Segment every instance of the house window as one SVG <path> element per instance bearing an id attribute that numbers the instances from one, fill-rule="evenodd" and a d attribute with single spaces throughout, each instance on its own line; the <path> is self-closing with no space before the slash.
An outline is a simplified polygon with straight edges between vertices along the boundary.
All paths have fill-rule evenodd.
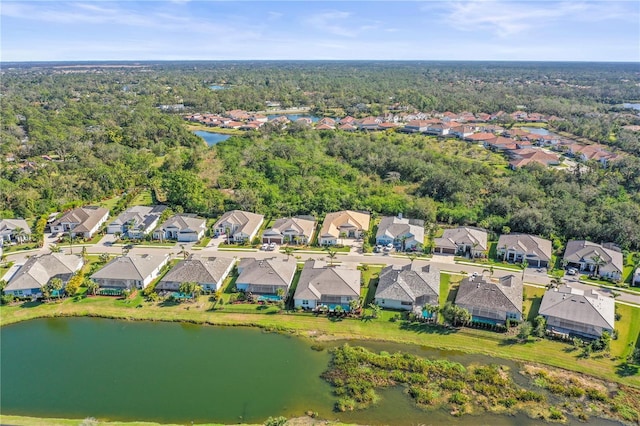
<path id="1" fill-rule="evenodd" d="M 302 305 L 308 305 L 309 303 L 309 301 L 307 300 L 303 300 L 302 303 Z"/>

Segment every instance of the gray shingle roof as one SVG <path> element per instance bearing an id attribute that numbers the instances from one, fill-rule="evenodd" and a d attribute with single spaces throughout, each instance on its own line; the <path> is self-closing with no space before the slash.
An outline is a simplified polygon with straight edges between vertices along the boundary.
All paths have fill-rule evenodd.
<path id="1" fill-rule="evenodd" d="M 416 299 L 426 296 L 430 298 L 433 297 L 437 300 L 439 296 L 440 276 L 439 270 L 430 265 L 419 265 L 415 261 L 414 263 L 400 267 L 390 265 L 386 267 L 381 271 L 375 297 L 377 298 L 395 300 L 415 303 Z"/>
<path id="2" fill-rule="evenodd" d="M 206 219 L 200 218 L 194 215 L 179 214 L 173 216 L 164 222 L 159 228 L 164 230 L 169 227 L 176 227 L 180 231 L 191 230 L 197 232 L 201 230 L 206 228 Z"/>
<path id="3" fill-rule="evenodd" d="M 593 263 L 592 257 L 598 256 L 607 263 L 599 269 L 603 271 L 617 271 L 621 273 L 623 270 L 623 256 L 621 252 L 607 248 L 599 244 L 584 240 L 570 240 L 567 244 L 564 256 L 564 260 L 574 263 L 578 263 L 582 261 Z"/>
<path id="4" fill-rule="evenodd" d="M 59 277 L 65 280 L 82 267 L 83 261 L 81 256 L 75 255 L 66 255 L 62 253 L 51 253 L 29 258 L 25 264 L 19 269 L 6 286 L 5 290 L 22 290 L 42 287 L 48 283 L 53 277 Z"/>
<path id="5" fill-rule="evenodd" d="M 109 212 L 106 208 L 88 206 L 74 209 L 66 213 L 60 218 L 55 221 L 51 226 L 57 226 L 61 223 L 75 223 L 79 224 L 72 230 L 75 232 L 87 232 L 92 230 L 96 225 L 101 220 L 106 216 L 108 216 Z"/>
<path id="6" fill-rule="evenodd" d="M 553 317 L 613 330 L 615 318 L 615 300 L 609 297 L 606 297 L 594 290 L 588 292 L 566 285 L 562 285 L 557 288 L 548 290 L 544 294 L 539 311 L 540 315 Z"/>
<path id="7" fill-rule="evenodd" d="M 238 210 L 232 210 L 224 213 L 222 217 L 218 220 L 214 226 L 214 228 L 220 228 L 224 224 L 229 223 L 237 226 L 236 232 L 240 232 L 247 235 L 250 235 L 256 231 L 264 219 L 265 216 L 249 212 Z"/>
<path id="8" fill-rule="evenodd" d="M 189 259 L 183 260 L 174 266 L 163 278 L 158 284 L 156 289 L 162 289 L 163 283 L 172 282 L 195 282 L 200 284 L 211 283 L 217 283 L 223 280 L 231 265 L 235 264 L 235 259 L 231 258 L 213 257 L 203 257 L 191 256 Z"/>
<path id="9" fill-rule="evenodd" d="M 457 304 L 489 309 L 502 310 L 509 312 L 517 312 L 522 313 L 522 303 L 523 285 L 521 279 L 513 275 L 507 275 L 494 281 L 481 276 L 464 278 L 460 283 L 455 302 Z"/>
<path id="10" fill-rule="evenodd" d="M 31 231 L 25 219 L 2 219 L 0 222 L 0 234 L 8 235 L 12 233 L 16 228 L 20 228 L 27 234 L 31 234 Z"/>
<path id="11" fill-rule="evenodd" d="M 243 258 L 238 267 L 239 275 L 236 281 L 239 284 L 248 284 L 253 286 L 257 285 L 280 286 L 289 286 L 291 283 L 296 270 L 296 262 L 277 258 L 265 259 Z"/>
<path id="12" fill-rule="evenodd" d="M 505 235 L 501 235 L 497 244 L 497 248 L 501 249 L 506 246 L 507 250 L 513 250 L 517 252 L 534 255 L 539 259 L 548 261 L 551 259 L 552 251 L 552 241 L 528 234 L 507 234 Z"/>
<path id="13" fill-rule="evenodd" d="M 484 251 L 488 249 L 487 239 L 488 240 L 487 232 L 483 229 L 471 227 L 457 227 L 459 228 L 448 229 L 444 230 L 442 237 L 434 239 L 434 241 L 437 247 L 453 248 L 457 248 L 458 245 L 468 245 L 472 246 L 476 245 L 475 250 Z"/>
<path id="14" fill-rule="evenodd" d="M 168 259 L 168 255 L 134 254 L 131 253 L 126 256 L 118 257 L 112 260 L 106 265 L 91 276 L 92 279 L 133 280 L 143 281 L 148 277 L 161 265 Z"/>
<path id="15" fill-rule="evenodd" d="M 383 217 L 378 226 L 378 229 L 376 234 L 376 238 L 386 236 L 392 239 L 395 239 L 405 235 L 413 235 L 414 239 L 421 244 L 424 242 L 424 221 L 415 219 L 399 218 L 395 216 L 393 217 Z"/>
<path id="16" fill-rule="evenodd" d="M 349 296 L 357 298 L 360 296 L 360 284 L 361 272 L 358 270 L 347 269 L 342 267 L 327 267 L 325 262 L 310 260 L 306 261 L 300 276 L 294 297 L 294 299 L 316 300 L 320 300 L 322 295 L 343 296 Z"/>
<path id="17" fill-rule="evenodd" d="M 115 220 L 110 223 L 110 225 L 124 225 L 132 221 L 134 229 L 145 229 L 152 223 L 159 218 L 162 213 L 167 207 L 162 205 L 155 206 L 134 206 L 129 208 L 120 214 Z"/>

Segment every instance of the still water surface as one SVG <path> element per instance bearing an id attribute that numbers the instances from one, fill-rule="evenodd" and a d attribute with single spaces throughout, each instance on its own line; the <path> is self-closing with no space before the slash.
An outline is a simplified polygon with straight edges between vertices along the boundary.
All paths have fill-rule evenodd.
<path id="1" fill-rule="evenodd" d="M 520 415 L 514 417 L 489 415 L 453 418 L 444 410 L 426 412 L 417 408 L 401 389 L 383 389 L 381 402 L 370 409 L 348 413 L 332 412 L 334 400 L 330 387 L 319 375 L 328 367 L 329 353 L 313 351 L 305 340 L 243 327 L 217 327 L 172 323 L 133 322 L 86 318 L 57 318 L 30 321 L 3 327 L 0 334 L 0 372 L 0 405 L 3 413 L 44 417 L 83 418 L 90 416 L 114 420 L 143 420 L 182 423 L 220 422 L 224 423 L 261 422 L 270 416 L 301 416 L 308 410 L 316 411 L 323 418 L 373 425 L 455 424 L 460 425 L 532 425 L 545 424 Z M 517 364 L 482 356 L 393 344 L 351 341 L 353 345 L 360 344 L 374 350 L 409 350 L 429 358 L 443 357 L 466 364 L 473 362 L 504 362 L 517 372 Z M 595 421 L 589 424 L 610 425 L 615 423 Z"/>
<path id="2" fill-rule="evenodd" d="M 192 132 L 196 135 L 204 139 L 206 143 L 210 146 L 216 145 L 216 144 L 229 139 L 232 135 L 218 133 L 214 132 L 202 131 L 199 130 Z"/>

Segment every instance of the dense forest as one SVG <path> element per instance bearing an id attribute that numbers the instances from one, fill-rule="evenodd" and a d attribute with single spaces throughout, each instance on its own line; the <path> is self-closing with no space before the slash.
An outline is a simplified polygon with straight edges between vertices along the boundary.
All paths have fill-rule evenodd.
<path id="1" fill-rule="evenodd" d="M 198 62 L 78 66 L 67 64 L 5 64 L 1 75 L 0 214 L 4 217 L 35 217 L 75 203 L 91 203 L 145 185 L 172 205 L 211 217 L 235 206 L 272 215 L 307 213 L 319 215 L 340 208 L 367 209 L 382 215 L 399 213 L 433 222 L 480 225 L 498 233 L 508 230 L 534 233 L 560 240 L 579 238 L 616 242 L 628 249 L 640 249 L 640 143 L 637 133 L 621 127 L 640 124 L 638 114 L 621 108 L 621 103 L 640 99 L 640 73 L 636 64 L 365 62 Z M 373 133 L 311 132 L 292 126 L 281 131 L 255 132 L 233 138 L 210 149 L 186 128 L 180 114 L 161 112 L 160 104 L 184 104 L 184 112 L 222 112 L 233 109 L 264 110 L 267 100 L 285 106 L 308 106 L 317 114 L 366 116 L 384 113 L 393 105 L 424 111 L 512 112 L 521 109 L 559 116 L 556 129 L 614 146 L 628 155 L 606 168 L 595 166 L 573 173 L 532 166 L 516 171 L 509 170 L 503 157 L 464 142 L 387 132 Z M 224 90 L 210 90 L 213 84 L 223 86 Z"/>

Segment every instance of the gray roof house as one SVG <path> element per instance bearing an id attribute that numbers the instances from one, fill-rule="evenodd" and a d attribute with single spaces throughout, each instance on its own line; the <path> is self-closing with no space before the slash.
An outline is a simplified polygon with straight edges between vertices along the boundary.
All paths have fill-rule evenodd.
<path id="1" fill-rule="evenodd" d="M 302 244 L 308 244 L 311 242 L 316 225 L 315 217 L 307 216 L 298 216 L 300 217 L 284 218 L 277 219 L 271 228 L 264 231 L 262 238 L 263 243 L 269 243 L 273 242 L 279 244 L 287 243 Z"/>
<path id="2" fill-rule="evenodd" d="M 110 211 L 102 207 L 88 206 L 74 209 L 65 213 L 51 224 L 50 227 L 52 233 L 65 232 L 69 232 L 72 237 L 80 236 L 88 239 L 92 237 L 94 233 L 98 231 L 100 227 L 108 218 Z"/>
<path id="3" fill-rule="evenodd" d="M 28 240 L 30 238 L 31 232 L 30 227 L 24 219 L 2 219 L 0 222 L 0 245 L 6 242 L 8 243 L 12 242 L 21 243 Z"/>
<path id="4" fill-rule="evenodd" d="M 30 257 L 26 262 L 13 276 L 5 288 L 4 292 L 20 298 L 25 297 L 42 297 L 42 289 L 52 278 L 59 278 L 65 283 L 78 271 L 83 267 L 83 260 L 81 256 L 77 255 L 68 255 L 61 253 L 50 253 L 45 255 Z"/>
<path id="5" fill-rule="evenodd" d="M 156 278 L 157 278 L 163 266 L 167 264 L 169 259 L 169 255 L 133 254 L 129 253 L 128 255 L 115 258 L 102 268 L 89 277 L 96 282 L 102 288 L 129 289 L 137 288 L 142 290 Z"/>
<path id="6" fill-rule="evenodd" d="M 397 250 L 403 251 L 415 248 L 424 244 L 424 220 L 403 218 L 401 215 L 392 217 L 383 217 L 378 226 L 376 236 L 376 243 L 382 245 L 393 244 Z"/>
<path id="7" fill-rule="evenodd" d="M 167 207 L 163 205 L 155 206 L 134 206 L 129 208 L 123 212 L 113 221 L 107 225 L 107 234 L 114 234 L 119 232 L 124 236 L 131 238 L 141 238 L 152 231 L 157 225 L 162 213 Z"/>
<path id="8" fill-rule="evenodd" d="M 238 271 L 239 275 L 235 284 L 237 289 L 255 294 L 274 297 L 278 296 L 278 290 L 281 289 L 286 297 L 297 268 L 296 262 L 273 257 L 275 258 L 268 259 L 243 258 L 238 265 Z"/>
<path id="9" fill-rule="evenodd" d="M 360 270 L 354 269 L 348 269 L 342 266 L 337 266 L 329 267 L 325 262 L 309 259 L 305 263 L 298 282 L 294 296 L 294 303 L 295 307 L 301 307 L 307 309 L 315 309 L 321 306 L 326 306 L 333 311 L 338 304 L 346 311 L 350 309 L 349 303 L 360 298 L 360 286 L 361 274 Z"/>
<path id="10" fill-rule="evenodd" d="M 416 261 L 402 267 L 389 265 L 380 271 L 375 297 L 376 302 L 380 307 L 405 310 L 414 310 L 422 314 L 424 305 L 438 305 L 440 289 L 440 271 L 432 265 L 420 264 Z"/>
<path id="11" fill-rule="evenodd" d="M 511 262 L 520 263 L 526 260 L 529 266 L 544 267 L 548 267 L 552 254 L 552 241 L 535 236 L 527 234 L 508 234 L 501 235 L 498 241 L 496 250 L 498 257 L 501 257 L 504 261 Z"/>
<path id="12" fill-rule="evenodd" d="M 370 218 L 370 214 L 366 212 L 362 212 L 347 210 L 342 211 L 333 212 L 326 215 L 318 236 L 318 241 L 320 245 L 333 245 L 337 244 L 338 240 L 342 235 L 346 238 L 360 238 L 363 232 L 369 230 Z"/>
<path id="13" fill-rule="evenodd" d="M 583 240 L 571 240 L 567 244 L 564 256 L 564 260 L 568 266 L 577 268 L 581 271 L 592 273 L 597 269 L 597 275 L 604 278 L 620 279 L 623 271 L 623 256 L 619 248 L 611 243 L 598 244 Z M 597 264 L 599 260 L 600 265 Z"/>
<path id="14" fill-rule="evenodd" d="M 259 214 L 238 210 L 233 210 L 225 213 L 214 225 L 214 231 L 216 236 L 229 234 L 229 242 L 238 242 L 251 241 L 257 234 L 264 220 L 264 216 Z"/>
<path id="15" fill-rule="evenodd" d="M 158 227 L 153 233 L 153 237 L 156 239 L 165 239 L 176 240 L 179 242 L 197 242 L 204 236 L 206 228 L 206 219 L 200 218 L 193 214 L 179 214 L 171 217 Z"/>
<path id="16" fill-rule="evenodd" d="M 494 324 L 505 324 L 507 319 L 520 321 L 522 317 L 523 293 L 523 284 L 520 278 L 513 275 L 509 275 L 496 279 L 492 279 L 483 276 L 467 277 L 460 282 L 455 304 L 468 310 L 472 316 L 472 321 Z"/>
<path id="17" fill-rule="evenodd" d="M 615 302 L 613 298 L 605 296 L 595 290 L 587 291 L 562 285 L 557 288 L 547 290 L 544 295 L 538 313 L 547 319 L 547 329 L 551 333 L 570 336 L 575 335 L 588 338 L 596 339 L 600 337 L 604 331 L 612 333 L 614 328 L 615 314 Z"/>
<path id="18" fill-rule="evenodd" d="M 488 238 L 487 231 L 481 228 L 469 227 L 460 227 L 451 229 L 445 229 L 442 236 L 434 239 L 435 245 L 434 252 L 442 254 L 456 254 L 463 255 L 468 254 L 474 257 L 481 257 L 485 256 L 488 249 Z"/>
<path id="19" fill-rule="evenodd" d="M 215 292 L 221 288 L 222 284 L 233 268 L 235 264 L 235 258 L 211 257 L 202 257 L 191 255 L 188 259 L 182 260 L 171 269 L 154 288 L 158 291 L 178 291 L 181 283 L 186 282 L 195 282 L 202 286 L 205 291 L 211 291 Z"/>

